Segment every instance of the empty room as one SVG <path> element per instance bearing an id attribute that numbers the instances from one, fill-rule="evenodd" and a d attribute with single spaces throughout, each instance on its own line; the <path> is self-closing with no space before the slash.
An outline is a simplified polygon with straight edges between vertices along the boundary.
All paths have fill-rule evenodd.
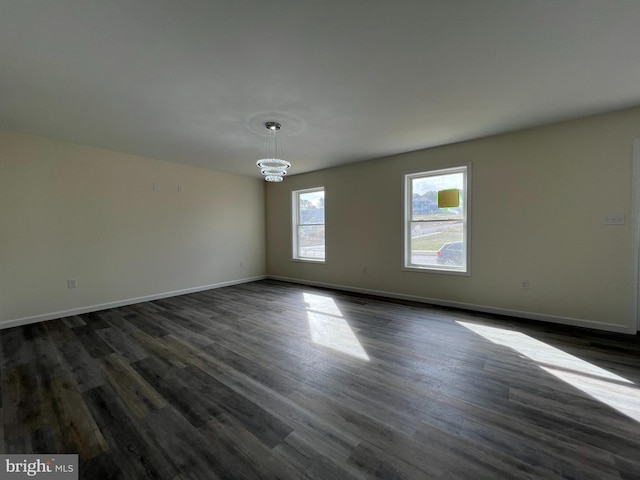
<path id="1" fill-rule="evenodd" d="M 640 467 L 640 2 L 617 0 L 426 0 L 420 1 L 0 0 L 0 478 L 5 479 L 473 479 L 639 479 Z"/>

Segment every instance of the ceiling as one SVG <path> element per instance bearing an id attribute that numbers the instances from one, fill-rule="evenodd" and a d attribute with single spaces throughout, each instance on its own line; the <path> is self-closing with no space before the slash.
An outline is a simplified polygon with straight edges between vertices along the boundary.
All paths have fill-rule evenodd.
<path id="1" fill-rule="evenodd" d="M 280 121 L 285 158 L 293 163 L 293 174 L 404 152 L 640 104 L 640 3 L 636 0 L 289 0 L 0 0 L 0 128 L 244 175 L 261 176 L 254 162 L 260 157 L 266 120 Z"/>

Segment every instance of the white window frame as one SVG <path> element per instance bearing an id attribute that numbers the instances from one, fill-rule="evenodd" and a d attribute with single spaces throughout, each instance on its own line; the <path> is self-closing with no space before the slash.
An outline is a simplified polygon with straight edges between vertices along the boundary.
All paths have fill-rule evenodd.
<path id="1" fill-rule="evenodd" d="M 471 208 L 470 202 L 471 176 L 471 163 L 467 163 L 454 166 L 407 173 L 403 174 L 403 242 L 402 269 L 410 271 L 471 276 L 471 253 L 470 230 Z M 465 248 L 465 261 L 464 268 L 441 265 L 421 265 L 412 263 L 411 237 L 412 217 L 411 219 L 413 194 L 412 187 L 412 180 L 418 178 L 445 175 L 456 173 L 463 173 L 462 204 L 464 208 L 463 231 L 463 240 Z"/>
<path id="2" fill-rule="evenodd" d="M 292 260 L 297 261 L 317 263 L 326 263 L 326 190 L 324 186 L 315 187 L 292 191 Z M 298 251 L 299 237 L 299 227 L 302 226 L 315 226 L 321 225 L 325 227 L 324 244 L 324 257 L 320 258 L 300 256 Z M 311 223 L 303 224 L 300 223 L 300 213 L 299 209 L 300 203 L 300 195 L 320 191 L 324 193 L 324 197 L 325 215 L 323 215 L 324 220 L 323 223 L 309 224 Z"/>

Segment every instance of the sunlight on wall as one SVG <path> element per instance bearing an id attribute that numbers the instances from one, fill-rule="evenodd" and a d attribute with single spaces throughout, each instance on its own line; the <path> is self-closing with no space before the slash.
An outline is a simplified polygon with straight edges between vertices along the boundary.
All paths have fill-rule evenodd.
<path id="1" fill-rule="evenodd" d="M 306 304 L 309 327 L 312 341 L 315 343 L 360 359 L 369 361 L 369 358 L 356 336 L 331 297 L 304 293 L 304 300 Z"/>
<path id="2" fill-rule="evenodd" d="M 541 369 L 596 399 L 635 420 L 640 422 L 640 389 L 631 381 L 610 372 L 524 334 L 520 332 L 457 321 L 457 323 L 493 342 L 510 348 L 533 360 Z"/>

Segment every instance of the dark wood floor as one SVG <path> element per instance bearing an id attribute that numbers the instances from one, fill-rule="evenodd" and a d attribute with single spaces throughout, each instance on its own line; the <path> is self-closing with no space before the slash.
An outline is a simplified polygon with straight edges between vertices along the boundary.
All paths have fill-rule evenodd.
<path id="1" fill-rule="evenodd" d="M 262 281 L 0 331 L 1 361 L 1 450 L 6 453 L 79 453 L 82 479 L 213 479 L 218 478 L 341 479 L 503 479 L 640 479 L 640 349 L 639 338 L 498 318 L 269 281 Z"/>

